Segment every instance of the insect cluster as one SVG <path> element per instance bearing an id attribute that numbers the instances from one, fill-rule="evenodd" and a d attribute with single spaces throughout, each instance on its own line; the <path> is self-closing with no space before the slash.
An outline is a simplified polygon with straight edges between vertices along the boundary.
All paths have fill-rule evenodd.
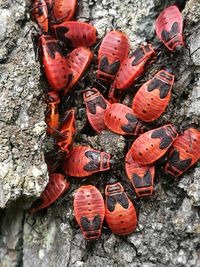
<path id="1" fill-rule="evenodd" d="M 96 75 L 99 83 L 104 83 L 103 91 L 106 87 L 107 92 L 99 92 L 93 85 L 90 89 L 82 90 L 88 121 L 97 134 L 104 130 L 109 130 L 117 134 L 127 136 L 132 135 L 135 139 L 127 153 L 124 161 L 126 173 L 138 197 L 144 197 L 151 196 L 153 192 L 155 169 L 155 162 L 168 152 L 168 158 L 164 170 L 174 176 L 179 176 L 200 159 L 200 133 L 197 129 L 189 128 L 179 134 L 173 124 L 167 124 L 155 129 L 148 130 L 152 122 L 159 118 L 166 109 L 170 100 L 172 87 L 174 83 L 174 75 L 172 69 L 166 67 L 157 72 L 153 77 L 142 85 L 136 93 L 132 102 L 132 108 L 120 103 L 122 97 L 136 82 L 144 73 L 147 67 L 156 60 L 158 53 L 152 44 L 144 44 L 129 55 L 130 46 L 127 36 L 117 29 L 107 33 L 101 42 L 98 53 L 98 65 Z M 66 179 L 66 176 L 77 178 L 87 177 L 99 172 L 110 170 L 115 163 L 110 154 L 83 145 L 75 146 L 74 143 L 76 115 L 74 109 L 67 110 L 60 122 L 59 113 L 59 106 L 62 100 L 71 95 L 72 87 L 77 84 L 92 61 L 93 53 L 89 48 L 96 43 L 96 28 L 86 22 L 70 21 L 74 15 L 76 5 L 76 1 L 55 0 L 57 1 L 37 0 L 33 6 L 33 18 L 38 23 L 41 32 L 38 43 L 41 49 L 42 61 L 45 75 L 50 87 L 47 94 L 47 107 L 46 122 L 48 126 L 47 134 L 54 137 L 56 150 L 53 157 L 48 158 L 49 182 L 39 200 L 34 203 L 31 209 L 31 214 L 48 206 L 69 188 L 69 183 Z M 127 235 L 133 232 L 137 226 L 137 215 L 133 204 L 124 190 L 122 184 L 114 179 L 110 179 L 105 188 L 105 202 L 99 190 L 93 185 L 83 185 L 76 191 L 74 199 L 74 215 L 86 239 L 90 240 L 99 238 L 104 218 L 112 232 L 119 235 Z M 173 4 L 167 8 L 160 14 L 155 23 L 156 35 L 170 51 L 176 53 L 184 48 L 182 16 L 178 8 Z"/>

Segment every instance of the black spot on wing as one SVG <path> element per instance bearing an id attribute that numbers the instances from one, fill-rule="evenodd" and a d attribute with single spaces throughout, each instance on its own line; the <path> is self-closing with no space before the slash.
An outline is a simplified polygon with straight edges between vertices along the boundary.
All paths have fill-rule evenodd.
<path id="1" fill-rule="evenodd" d="M 90 159 L 93 160 L 100 160 L 100 152 L 96 151 L 92 151 L 94 150 L 85 152 L 85 156 Z"/>
<path id="2" fill-rule="evenodd" d="M 53 59 L 55 58 L 55 54 L 56 52 L 62 56 L 63 58 L 64 56 L 60 47 L 56 41 L 51 41 L 53 42 L 49 42 L 46 44 L 47 48 L 47 52 L 49 56 Z"/>
<path id="3" fill-rule="evenodd" d="M 110 196 L 108 196 L 107 201 L 107 207 L 110 212 L 113 212 L 115 208 L 115 206 L 118 202 L 124 209 L 127 209 L 129 206 L 128 198 L 126 194 L 124 192 L 122 193 Z"/>
<path id="4" fill-rule="evenodd" d="M 160 91 L 160 98 L 163 99 L 168 95 L 170 89 L 170 85 L 166 83 L 163 82 L 160 88 L 159 87 Z"/>
<path id="5" fill-rule="evenodd" d="M 95 216 L 92 222 L 92 226 L 94 231 L 96 231 L 100 229 L 101 223 L 101 219 L 99 214 L 95 215 Z"/>
<path id="6" fill-rule="evenodd" d="M 100 61 L 100 68 L 99 66 L 100 71 L 107 73 L 108 71 L 109 64 L 108 60 L 106 56 L 103 56 Z"/>
<path id="7" fill-rule="evenodd" d="M 159 147 L 160 149 L 164 149 L 170 146 L 173 142 L 172 138 L 167 135 L 164 135 L 161 142 Z"/>
<path id="8" fill-rule="evenodd" d="M 139 177 L 137 174 L 133 174 L 132 177 L 133 184 L 134 184 L 136 188 L 149 187 L 152 185 L 152 177 L 150 171 L 148 170 L 143 177 Z"/>
<path id="9" fill-rule="evenodd" d="M 164 30 L 163 30 L 161 34 L 161 36 L 164 42 L 166 42 L 170 41 L 171 37 L 170 39 L 170 33 L 168 31 Z"/>
<path id="10" fill-rule="evenodd" d="M 96 103 L 92 101 L 88 101 L 87 104 L 88 109 L 91 114 L 95 115 L 96 113 Z"/>
<path id="11" fill-rule="evenodd" d="M 73 73 L 71 73 L 68 75 L 68 79 L 66 87 L 68 87 L 72 81 L 74 76 Z"/>
<path id="12" fill-rule="evenodd" d="M 54 30 L 58 40 L 59 40 L 68 45 L 70 45 L 70 41 L 65 35 L 69 30 L 69 28 L 61 26 L 59 27 L 55 27 L 57 28 L 52 30 Z"/>
<path id="13" fill-rule="evenodd" d="M 113 212 L 115 208 L 116 201 L 112 196 L 108 196 L 107 199 L 107 207 L 110 212 Z"/>
<path id="14" fill-rule="evenodd" d="M 120 61 L 118 60 L 114 62 L 115 63 L 110 64 L 109 69 L 107 73 L 113 75 L 115 75 L 118 70 L 120 66 Z"/>
<path id="15" fill-rule="evenodd" d="M 83 216 L 82 215 L 80 223 L 83 229 L 83 230 L 87 232 L 88 231 L 90 231 L 91 225 L 91 224 L 87 217 Z"/>
<path id="16" fill-rule="evenodd" d="M 102 96 L 98 96 L 96 99 L 96 105 L 99 105 L 102 109 L 106 109 L 107 108 L 107 104 L 103 97 Z"/>
<path id="17" fill-rule="evenodd" d="M 128 124 L 126 125 L 121 126 L 121 128 L 124 132 L 129 133 L 133 133 L 135 128 L 136 127 L 131 126 L 133 125 Z"/>
<path id="18" fill-rule="evenodd" d="M 89 221 L 87 217 L 83 216 L 82 215 L 80 223 L 84 231 L 88 232 L 89 231 L 96 231 L 100 229 L 101 223 L 101 219 L 99 214 L 95 215 L 93 220 L 91 221 Z"/>
<path id="19" fill-rule="evenodd" d="M 160 79 L 154 78 L 153 78 L 149 84 L 147 88 L 148 92 L 150 92 L 154 90 L 159 88 L 162 84 L 162 81 Z"/>
<path id="20" fill-rule="evenodd" d="M 170 85 L 159 79 L 155 78 L 153 78 L 151 82 L 149 84 L 147 88 L 147 91 L 150 92 L 156 89 L 159 89 L 160 93 L 160 98 L 163 99 L 167 96 L 170 89 Z"/>
<path id="21" fill-rule="evenodd" d="M 128 121 L 128 122 L 133 123 L 137 123 L 138 121 L 138 120 L 134 115 L 130 114 L 126 114 L 125 116 Z"/>
<path id="22" fill-rule="evenodd" d="M 177 22 L 174 22 L 172 26 L 170 31 L 171 37 L 172 38 L 177 35 L 178 35 L 180 30 L 179 31 L 179 26 Z"/>
<path id="23" fill-rule="evenodd" d="M 85 156 L 91 160 L 90 162 L 86 164 L 83 168 L 84 170 L 89 172 L 91 171 L 95 171 L 100 169 L 100 152 L 94 151 L 87 151 L 85 154 Z"/>
<path id="24" fill-rule="evenodd" d="M 106 109 L 107 108 L 107 104 L 103 97 L 101 96 L 99 96 L 95 98 L 90 101 L 87 102 L 87 106 L 89 110 L 90 113 L 94 115 L 96 114 L 96 106 L 100 106 L 102 109 Z"/>
<path id="25" fill-rule="evenodd" d="M 123 192 L 123 193 L 116 195 L 116 199 L 119 204 L 125 209 L 128 209 L 129 205 L 128 199 L 127 195 Z"/>
<path id="26" fill-rule="evenodd" d="M 86 171 L 89 172 L 94 171 L 98 171 L 100 167 L 98 163 L 97 165 L 94 161 L 92 161 L 88 163 L 82 168 Z"/>
<path id="27" fill-rule="evenodd" d="M 145 56 L 144 51 L 140 48 L 139 48 L 134 52 L 132 53 L 131 57 L 134 57 L 134 59 L 131 64 L 133 66 L 137 65 L 140 61 L 141 63 L 141 61 L 144 57 Z"/>
<path id="28" fill-rule="evenodd" d="M 162 138 L 165 132 L 166 131 L 162 128 L 161 128 L 157 130 L 154 130 L 152 134 L 151 133 L 151 138 Z"/>
<path id="29" fill-rule="evenodd" d="M 178 170 L 183 171 L 189 167 L 192 161 L 191 158 L 186 159 L 184 160 L 180 160 L 180 152 L 176 150 L 174 150 L 169 159 L 169 163 L 173 166 L 177 168 Z"/>
<path id="30" fill-rule="evenodd" d="M 161 140 L 159 147 L 160 149 L 164 149 L 171 145 L 173 142 L 172 138 L 169 136 L 167 134 L 165 129 L 161 128 L 161 129 L 156 130 L 151 134 L 151 138 L 160 138 Z"/>

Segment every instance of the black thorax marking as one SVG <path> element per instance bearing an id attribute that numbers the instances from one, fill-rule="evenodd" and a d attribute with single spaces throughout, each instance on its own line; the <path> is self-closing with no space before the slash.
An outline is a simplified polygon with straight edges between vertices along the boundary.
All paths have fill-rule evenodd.
<path id="1" fill-rule="evenodd" d="M 149 187 L 152 185 L 152 178 L 151 174 L 149 170 L 147 170 L 143 177 L 141 177 L 134 173 L 132 174 L 132 178 L 133 184 L 134 184 L 136 188 Z"/>
<path id="2" fill-rule="evenodd" d="M 128 199 L 125 193 L 124 192 L 114 195 L 108 196 L 107 201 L 107 206 L 109 211 L 112 212 L 114 211 L 115 207 L 115 206 L 118 202 L 124 209 L 128 209 L 129 205 Z"/>
<path id="3" fill-rule="evenodd" d="M 149 92 L 153 92 L 151 91 L 158 89 L 160 92 L 160 99 L 164 99 L 168 94 L 171 86 L 166 82 L 162 80 L 157 78 L 153 78 L 151 82 L 149 84 L 147 88 L 148 93 Z"/>
<path id="4" fill-rule="evenodd" d="M 162 128 L 157 130 L 154 130 L 150 137 L 155 139 L 156 138 L 162 139 L 161 140 L 159 147 L 161 149 L 165 149 L 170 146 L 173 142 L 173 139 L 169 136 L 168 135 L 166 129 Z"/>
<path id="5" fill-rule="evenodd" d="M 84 166 L 83 169 L 88 172 L 93 171 L 99 170 L 100 168 L 101 153 L 96 151 L 87 151 L 85 154 L 85 156 L 91 160 L 91 161 Z"/>
<path id="6" fill-rule="evenodd" d="M 99 106 L 103 109 L 106 109 L 107 108 L 107 104 L 103 97 L 102 96 L 98 96 L 93 99 L 87 102 L 87 106 L 89 110 L 90 113 L 94 115 L 96 114 L 96 107 Z"/>

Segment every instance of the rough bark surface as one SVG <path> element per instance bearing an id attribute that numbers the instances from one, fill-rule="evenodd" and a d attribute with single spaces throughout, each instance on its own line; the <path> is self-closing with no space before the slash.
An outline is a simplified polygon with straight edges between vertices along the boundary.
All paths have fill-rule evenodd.
<path id="1" fill-rule="evenodd" d="M 30 19 L 30 2 L 21 0 L 12 1 L 2 0 L 0 4 L 0 111 L 0 226 L 0 267 L 30 266 L 39 267 L 72 266 L 76 267 L 107 266 L 154 267 L 195 267 L 200 266 L 200 167 L 198 163 L 177 180 L 167 175 L 158 167 L 155 183 L 155 195 L 150 199 L 138 200 L 130 190 L 138 215 L 138 226 L 136 232 L 125 238 L 121 238 L 110 233 L 105 224 L 100 240 L 95 243 L 87 245 L 73 218 L 72 202 L 75 189 L 79 186 L 79 182 L 73 181 L 73 185 L 62 202 L 58 201 L 45 211 L 30 217 L 26 209 L 30 206 L 32 200 L 37 198 L 44 189 L 48 181 L 47 170 L 43 155 L 46 126 L 44 122 L 45 103 L 43 96 L 43 92 L 46 88 L 39 62 L 35 61 L 35 57 L 31 35 L 26 33 L 34 23 Z M 179 1 L 135 0 L 80 0 L 78 14 L 81 20 L 89 21 L 96 26 L 100 37 L 107 31 L 114 28 L 123 31 L 129 36 L 133 50 L 140 43 L 148 40 L 157 44 L 164 49 L 155 37 L 153 25 L 156 17 L 165 6 L 175 2 L 183 9 L 183 14 L 186 21 L 185 34 L 189 35 L 186 41 L 190 48 L 192 62 L 185 48 L 184 55 L 170 56 L 166 50 L 164 54 L 174 60 L 176 82 L 173 88 L 174 93 L 169 106 L 157 123 L 161 125 L 170 121 L 182 129 L 189 126 L 200 127 L 200 53 L 199 45 L 200 35 L 199 25 L 200 17 L 200 4 L 198 0 Z M 104 131 L 100 136 L 82 136 L 82 140 L 89 141 L 95 149 L 100 147 L 120 160 L 125 146 L 124 138 Z M 86 123 L 84 105 L 79 111 L 77 126 L 79 134 Z M 107 178 L 105 174 L 94 176 L 95 183 L 103 193 L 102 180 Z M 158 62 L 146 73 L 145 80 L 160 67 Z M 125 177 L 124 184 L 128 184 Z"/>

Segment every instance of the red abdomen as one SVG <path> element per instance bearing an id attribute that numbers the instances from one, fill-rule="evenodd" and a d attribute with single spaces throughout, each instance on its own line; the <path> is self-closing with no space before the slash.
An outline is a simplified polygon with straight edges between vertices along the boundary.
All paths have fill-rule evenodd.
<path id="1" fill-rule="evenodd" d="M 120 64 L 124 59 L 128 57 L 129 49 L 130 47 L 129 42 L 127 36 L 123 33 L 119 31 L 112 31 L 105 35 L 98 52 L 98 63 L 97 78 L 104 80 L 109 82 L 113 80 L 120 66 Z"/>
<path id="2" fill-rule="evenodd" d="M 156 54 L 151 44 L 147 45 L 143 45 L 134 52 L 128 58 L 123 61 L 118 72 L 117 73 L 115 78 L 114 83 L 115 88 L 120 89 L 124 89 L 128 88 L 133 85 L 136 79 L 140 77 L 143 73 L 147 64 L 151 62 L 152 60 L 156 55 Z"/>
<path id="3" fill-rule="evenodd" d="M 67 65 L 66 60 L 62 52 L 57 40 L 53 39 L 50 35 L 42 35 L 40 38 L 41 43 L 42 47 L 43 56 L 42 57 L 44 67 L 44 71 L 47 79 L 49 83 L 53 90 L 58 91 L 64 88 L 67 84 Z"/>
<path id="4" fill-rule="evenodd" d="M 116 104 L 113 104 L 106 110 L 104 118 L 106 126 L 112 131 L 119 134 L 126 135 L 136 135 L 140 132 L 142 127 L 142 123 L 136 118 L 132 110 L 133 109 L 131 109 L 124 105 L 119 103 L 114 103 Z"/>
<path id="5" fill-rule="evenodd" d="M 69 54 L 68 55 L 66 59 L 67 69 L 67 73 L 66 78 L 67 76 L 67 82 L 66 87 L 64 91 L 64 95 L 66 95 L 69 90 L 71 89 L 84 73 L 87 68 L 89 65 L 93 57 L 91 50 L 84 47 L 80 47 L 75 49 Z"/>
<path id="6" fill-rule="evenodd" d="M 61 24 L 52 26 L 51 28 L 53 32 L 57 39 L 61 41 L 68 46 L 77 47 L 81 47 L 81 46 L 85 47 L 89 47 L 93 45 L 96 41 L 96 37 L 97 33 L 96 32 L 96 28 L 89 24 L 84 22 L 74 21 L 69 21 Z"/>
<path id="7" fill-rule="evenodd" d="M 152 165 L 146 165 L 146 166 L 138 164 L 133 158 L 131 154 L 132 154 L 132 150 L 129 150 L 126 156 L 125 161 L 125 167 L 128 178 L 131 182 L 138 197 L 149 196 L 151 196 L 153 192 L 154 181 L 155 171 L 155 167 Z"/>
<path id="8" fill-rule="evenodd" d="M 87 185 L 85 186 L 81 186 L 77 191 L 75 194 L 74 201 L 74 215 L 78 224 L 79 224 L 83 233 L 83 234 L 87 240 L 96 239 L 100 237 L 101 233 L 102 225 L 105 215 L 105 210 L 103 197 L 97 188 L 91 185 Z"/>
<path id="9" fill-rule="evenodd" d="M 143 134 L 136 139 L 133 143 L 131 149 L 132 156 L 136 162 L 142 165 L 147 165 L 151 164 L 163 156 L 176 139 L 178 135 L 174 127 L 170 124 L 168 124 L 156 129 L 151 130 Z"/>
<path id="10" fill-rule="evenodd" d="M 77 177 L 83 177 L 90 176 L 94 173 L 107 170 L 110 169 L 110 155 L 104 152 L 98 151 L 86 146 L 76 146 L 78 147 L 74 147 L 65 160 L 62 166 L 63 169 L 67 175 Z"/>
<path id="11" fill-rule="evenodd" d="M 137 225 L 137 217 L 135 209 L 133 204 L 128 197 L 124 190 L 123 186 L 119 183 L 115 183 L 113 184 L 107 185 L 105 190 L 106 200 L 106 210 L 105 214 L 107 223 L 111 231 L 116 234 L 121 235 L 127 235 L 132 233 L 136 229 Z"/>
<path id="12" fill-rule="evenodd" d="M 110 105 L 110 104 L 100 93 L 97 89 L 93 88 L 84 93 L 84 100 L 86 107 L 86 114 L 89 121 L 92 127 L 95 131 L 99 133 L 100 132 L 103 130 L 107 129 L 107 128 L 104 121 L 104 116 L 105 112 Z"/>
<path id="13" fill-rule="evenodd" d="M 73 16 L 75 12 L 77 1 L 78 0 L 55 0 L 53 6 L 53 14 L 54 18 L 56 21 L 56 23 L 61 23 L 70 20 Z"/>
<path id="14" fill-rule="evenodd" d="M 169 50 L 174 51 L 176 50 L 178 46 L 180 47 L 184 45 L 183 36 L 183 27 L 182 16 L 178 8 L 174 5 L 172 5 L 163 10 L 157 19 L 155 24 L 155 28 L 157 36 L 165 45 Z"/>
<path id="15" fill-rule="evenodd" d="M 38 24 L 42 30 L 44 32 L 48 32 L 48 11 L 47 6 L 45 0 L 35 0 L 33 6 L 33 15 L 34 19 Z"/>
<path id="16" fill-rule="evenodd" d="M 132 108 L 135 115 L 141 120 L 146 122 L 150 122 L 155 120 L 161 116 L 161 115 L 165 110 L 170 100 L 171 95 L 171 91 L 174 81 L 174 75 L 164 70 L 160 70 L 151 80 L 148 81 L 144 84 L 142 86 L 138 91 L 135 96 L 132 103 Z"/>
<path id="17" fill-rule="evenodd" d="M 65 180 L 65 178 L 62 174 L 56 173 L 52 173 L 51 175 L 50 173 L 49 181 L 45 189 L 41 195 L 39 199 L 34 202 L 30 210 L 31 213 L 34 213 L 49 206 L 50 205 L 64 193 L 69 187 L 69 182 Z"/>
<path id="18" fill-rule="evenodd" d="M 168 161 L 165 167 L 165 171 L 175 176 L 179 176 L 194 164 L 200 159 L 200 132 L 196 129 L 192 128 L 188 128 L 190 129 L 185 130 L 183 134 L 179 136 L 173 144 L 169 151 L 169 156 Z"/>

